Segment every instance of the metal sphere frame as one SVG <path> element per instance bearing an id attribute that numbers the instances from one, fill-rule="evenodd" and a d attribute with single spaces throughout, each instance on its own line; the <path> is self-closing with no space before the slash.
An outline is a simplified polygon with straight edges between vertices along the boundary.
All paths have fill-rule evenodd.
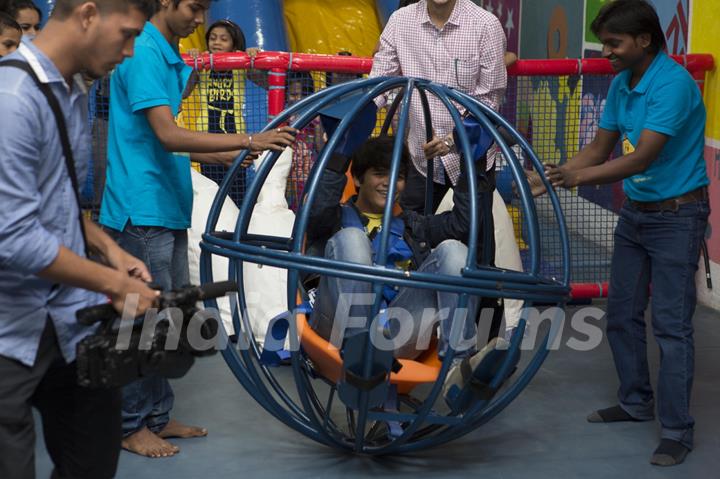
<path id="1" fill-rule="evenodd" d="M 281 385 L 272 370 L 260 362 L 261 349 L 255 340 L 247 315 L 238 313 L 247 310 L 242 273 L 242 261 L 278 267 L 288 270 L 287 308 L 292 311 L 298 299 L 300 271 L 370 282 L 378 293 L 384 285 L 451 291 L 459 294 L 459 308 L 467 304 L 468 295 L 522 299 L 528 307 L 535 302 L 557 304 L 562 309 L 569 296 L 570 256 L 567 229 L 558 198 L 543 173 L 542 164 L 526 140 L 500 115 L 472 97 L 442 85 L 414 78 L 393 77 L 357 80 L 320 91 L 290 107 L 266 126 L 264 131 L 276 129 L 294 117 L 291 126 L 302 130 L 322 110 L 353 94 L 359 99 L 330 137 L 306 182 L 302 205 L 298 211 L 291 237 L 283 238 L 248 234 L 250 219 L 261 188 L 280 154 L 276 152 L 268 156 L 258 169 L 255 180 L 248 187 L 232 238 L 214 233 L 223 203 L 247 153 L 243 153 L 229 170 L 213 203 L 201 244 L 200 270 L 202 282 L 213 282 L 212 254 L 229 258 L 229 278 L 237 281 L 240 307 L 233 312 L 233 324 L 239 338 L 248 340 L 244 348 L 226 347 L 221 353 L 237 379 L 252 397 L 273 416 L 291 428 L 318 442 L 337 449 L 371 455 L 407 453 L 449 442 L 474 430 L 495 416 L 516 398 L 540 368 L 558 331 L 551 327 L 524 369 L 515 373 L 515 379 L 490 400 L 479 401 L 462 414 L 439 414 L 434 409 L 455 353 L 451 348 L 443 361 L 437 380 L 425 398 L 404 403 L 412 412 L 372 411 L 363 392 L 358 410 L 348 411 L 346 428 L 340 427 L 329 413 L 336 399 L 333 387 L 326 401 L 320 399 L 313 372 L 298 342 L 298 333 L 294 313 L 289 313 L 292 370 L 296 388 L 295 397 Z M 407 131 L 412 94 L 419 94 L 428 124 L 427 94 L 435 96 L 450 113 L 458 135 L 458 145 L 468 174 L 471 220 L 467 262 L 461 276 L 440 276 L 414 271 L 406 272 L 383 267 L 344 263 L 303 254 L 303 242 L 320 177 L 338 143 L 362 109 L 380 95 L 401 88 L 398 131 Z M 478 209 L 483 207 L 485 222 L 491 213 L 492 195 L 485 194 L 477 201 L 476 166 L 472 160 L 471 145 L 455 104 L 462 106 L 491 134 L 507 161 L 517 187 L 527 228 L 527 242 L 530 251 L 528 272 L 517 272 L 486 266 L 489 262 L 487 256 L 477 265 L 477 247 L 479 239 Z M 541 253 L 540 232 L 536 208 L 524 170 L 517 157 L 498 131 L 497 127 L 505 127 L 541 176 L 548 193 L 559 232 L 562 260 L 562 278 L 547 278 L 540 275 Z M 511 367 L 509 357 L 520 348 L 527 319 L 524 314 L 510 342 L 508 355 L 490 386 L 498 388 Z M 368 423 L 393 420 L 404 425 L 401 434 L 377 440 L 367 435 Z M 393 204 L 388 203 L 385 208 L 377 265 L 385 265 Z M 395 140 L 388 196 L 394 198 L 399 171 L 402 136 Z M 372 347 L 369 340 L 364 362 L 365 373 L 370 373 Z M 377 294 L 372 315 L 379 311 L 381 295 Z M 216 300 L 207 300 L 204 306 L 217 308 Z M 484 223 L 483 234 L 493 234 Z"/>

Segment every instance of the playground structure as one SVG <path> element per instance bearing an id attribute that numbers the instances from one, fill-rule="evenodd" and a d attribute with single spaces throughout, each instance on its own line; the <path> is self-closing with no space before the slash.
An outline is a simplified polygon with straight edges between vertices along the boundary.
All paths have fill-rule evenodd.
<path id="1" fill-rule="evenodd" d="M 610 64 L 604 59 L 569 59 L 565 60 L 520 60 L 510 69 L 507 96 L 500 112 L 530 143 L 543 163 L 563 163 L 589 141 L 597 129 L 605 95 L 613 74 Z M 246 102 L 263 108 L 245 108 L 245 124 L 264 125 L 267 120 L 281 114 L 288 104 L 288 85 L 294 81 L 301 81 L 304 96 L 325 88 L 327 73 L 363 75 L 370 71 L 373 59 L 345 56 L 304 54 L 281 52 L 260 52 L 253 61 L 246 54 L 240 52 L 214 55 L 205 54 L 194 60 L 186 58 L 189 64 L 198 69 L 233 70 L 252 68 L 268 72 L 268 91 L 261 90 L 262 99 L 254 96 L 257 90 L 245 89 Z M 580 300 L 607 296 L 610 260 L 612 252 L 612 232 L 624 197 L 620 183 L 599 187 L 593 186 L 558 192 L 567 223 L 571 240 L 572 298 Z M 544 252 L 540 270 L 549 277 L 560 275 L 561 250 L 558 235 L 552 220 L 552 206 L 546 197 L 537 200 L 539 222 Z M 526 221 L 519 207 L 519 199 L 510 186 L 508 208 L 516 223 L 516 232 L 525 269 L 529 267 L 530 249 L 524 246 L 527 233 Z M 673 57 L 689 70 L 702 89 L 705 72 L 711 70 L 714 64 L 712 56 L 695 54 Z M 308 72 L 301 80 L 294 79 L 299 72 Z M 378 119 L 378 129 L 384 120 L 382 111 Z M 304 183 L 305 178 L 294 178 L 295 182 Z M 202 96 L 204 85 L 200 84 L 198 90 Z M 220 183 L 224 175 L 213 178 Z M 245 184 L 234 187 L 245 190 Z"/>
<path id="2" fill-rule="evenodd" d="M 498 126 L 510 131 L 522 154 L 537 172 L 543 168 L 529 143 L 505 119 L 476 100 L 457 91 L 427 81 L 401 78 L 358 80 L 320 91 L 285 110 L 267 125 L 268 130 L 286 123 L 301 130 L 321 112 L 353 96 L 353 106 L 329 137 L 308 180 L 290 237 L 267 236 L 248 233 L 248 227 L 261 187 L 281 153 L 274 153 L 265 159 L 247 189 L 234 232 L 215 232 L 222 205 L 246 154 L 241 155 L 226 175 L 214 202 L 203 237 L 200 265 L 202 282 L 213 281 L 212 255 L 229 258 L 228 276 L 239 281 L 239 308 L 234 308 L 232 319 L 239 347 L 227 347 L 222 353 L 239 381 L 268 412 L 292 428 L 327 446 L 368 454 L 402 453 L 445 443 L 474 430 L 505 408 L 525 387 L 542 364 L 558 330 L 551 327 L 530 360 L 515 374 L 513 384 L 504 384 L 518 363 L 526 319 L 522 318 L 506 350 L 492 351 L 501 357 L 497 367 L 484 372 L 488 388 L 499 394 L 476 396 L 465 388 L 453 392 L 463 406 L 445 396 L 447 407 L 441 402 L 441 392 L 455 353 L 452 346 L 441 363 L 432 347 L 416 361 L 401 360 L 399 366 L 393 366 L 391 352 L 377 350 L 368 331 L 345 343 L 342 357 L 308 328 L 304 292 L 300 286 L 301 273 L 313 273 L 371 282 L 378 293 L 384 285 L 458 292 L 458 307 L 465 308 L 469 296 L 522 299 L 528 307 L 538 302 L 563 307 L 569 293 L 570 259 L 568 236 L 558 197 L 545 180 L 561 251 L 558 277 L 543 276 L 541 266 L 543 251 L 537 211 L 524 171 L 526 167 L 501 137 Z M 390 268 L 339 262 L 304 254 L 304 238 L 320 177 L 329 160 L 363 110 L 376 96 L 394 91 L 400 107 L 383 119 L 382 131 L 388 131 L 394 113 L 398 115 L 397 129 L 403 132 L 407 126 L 411 96 L 435 95 L 452 114 L 469 179 L 470 205 L 470 231 L 467 262 L 461 276 L 430 275 L 416 271 L 405 272 Z M 491 194 L 476 196 L 477 182 L 472 145 L 457 106 L 467 110 L 495 140 L 503 154 L 516 185 L 527 232 L 529 266 L 526 272 L 509 271 L 488 266 L 492 258 L 477 258 L 477 243 L 488 239 Z M 242 271 L 243 262 L 287 268 L 287 314 L 275 322 L 274 329 L 283 322 L 288 330 L 296 392 L 285 391 L 274 374 L 261 360 L 263 354 L 247 318 Z M 386 258 L 393 204 L 387 202 L 378 258 Z M 402 136 L 396 137 L 388 198 L 393 198 L 398 175 Z M 381 295 L 376 295 L 373 317 L 380 311 Z M 484 212 L 485 224 L 478 223 L 480 207 Z M 217 308 L 215 301 L 207 301 L 205 306 Z"/>

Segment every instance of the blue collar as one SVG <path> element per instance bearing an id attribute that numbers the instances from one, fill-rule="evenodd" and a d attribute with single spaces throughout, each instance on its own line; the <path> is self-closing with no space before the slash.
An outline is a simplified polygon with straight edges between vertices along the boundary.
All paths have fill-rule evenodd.
<path id="1" fill-rule="evenodd" d="M 641 94 L 645 94 L 653 80 L 660 70 L 662 70 L 668 60 L 673 61 L 662 51 L 660 51 L 653 60 L 648 68 L 636 86 L 631 91 L 629 84 L 632 75 L 632 71 L 628 69 L 624 71 L 620 74 L 622 79 L 620 89 L 627 94 L 634 93 Z"/>
<path id="2" fill-rule="evenodd" d="M 171 45 L 155 25 L 148 21 L 143 28 L 143 33 L 147 34 L 156 44 L 162 53 L 167 63 L 172 65 L 184 62 L 176 45 Z"/>
<path id="3" fill-rule="evenodd" d="M 39 49 L 31 41 L 24 38 L 15 54 L 25 59 L 36 74 L 42 83 L 60 83 L 69 91 L 70 87 L 53 62 Z M 73 94 L 87 94 L 87 89 L 83 80 L 79 73 L 74 75 L 72 89 Z"/>
<path id="4" fill-rule="evenodd" d="M 54 83 L 56 82 L 65 83 L 64 79 L 57 68 L 51 60 L 28 39 L 23 39 L 18 53 L 24 57 L 28 62 L 43 83 Z"/>

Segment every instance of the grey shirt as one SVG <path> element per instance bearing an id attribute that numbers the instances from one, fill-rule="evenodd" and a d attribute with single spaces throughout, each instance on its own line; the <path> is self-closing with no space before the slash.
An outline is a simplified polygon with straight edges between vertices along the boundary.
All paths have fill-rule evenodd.
<path id="1" fill-rule="evenodd" d="M 29 366 L 34 365 L 41 336 L 48 317 L 53 321 L 63 356 L 69 363 L 75 359 L 76 344 L 93 329 L 77 324 L 75 314 L 78 309 L 108 301 L 105 297 L 96 293 L 61 285 L 56 287 L 35 275 L 55 261 L 61 244 L 84 257 L 84 246 L 78 218 L 78 209 L 65 163 L 56 121 L 45 97 L 26 73 L 14 67 L 1 67 L 0 72 L 0 214 L 0 355 L 17 360 Z M 17 51 L 3 59 L 16 59 L 28 62 L 43 83 L 49 83 L 60 104 L 65 117 L 80 185 L 84 183 L 90 154 L 91 140 L 88 122 L 86 90 L 78 77 L 72 87 L 68 85 L 52 62 L 30 42 L 24 42 Z"/>

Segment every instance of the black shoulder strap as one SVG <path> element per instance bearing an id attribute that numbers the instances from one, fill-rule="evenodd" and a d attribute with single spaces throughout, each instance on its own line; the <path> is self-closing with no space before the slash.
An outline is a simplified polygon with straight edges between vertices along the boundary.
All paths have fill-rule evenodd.
<path id="1" fill-rule="evenodd" d="M 33 79 L 40 90 L 46 98 L 49 105 L 55 117 L 58 129 L 67 171 L 71 181 L 79 213 L 79 221 L 85 247 L 86 256 L 88 256 L 87 246 L 87 242 L 79 193 L 79 186 L 74 163 L 74 158 L 67 130 L 65 119 L 62 113 L 58 99 L 53 93 L 49 84 L 41 82 L 36 73 L 27 62 L 12 59 L 0 62 L 0 66 L 14 67 L 23 70 Z"/>

